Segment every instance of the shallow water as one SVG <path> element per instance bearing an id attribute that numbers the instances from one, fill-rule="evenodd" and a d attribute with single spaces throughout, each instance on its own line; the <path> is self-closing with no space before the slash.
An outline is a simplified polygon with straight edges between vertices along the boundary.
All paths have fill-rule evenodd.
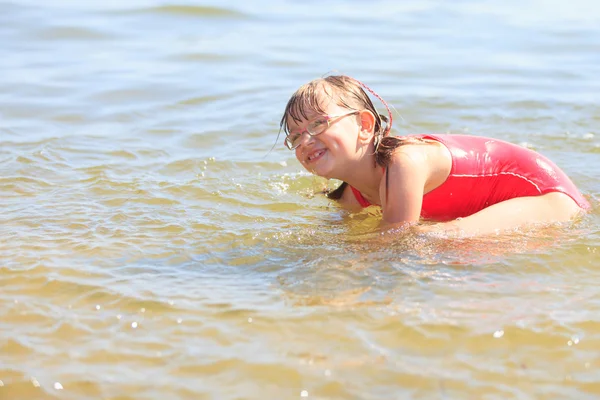
<path id="1" fill-rule="evenodd" d="M 130 1 L 0 0 L 0 287 L 0 399 L 281 399 L 305 397 L 323 399 L 435 398 L 597 398 L 600 394 L 600 179 L 600 80 L 600 6 L 591 1 L 550 2 L 537 0 L 514 1 L 308 2 L 141 0 Z M 397 109 L 394 133 L 457 132 L 486 135 L 518 143 L 548 155 L 570 175 L 593 205 L 592 212 L 569 225 L 484 239 L 450 239 L 382 234 L 376 230 L 378 215 L 373 210 L 349 216 L 315 193 L 328 184 L 305 173 L 279 140 L 274 150 L 279 118 L 289 95 L 302 83 L 333 70 L 353 75 L 373 87 Z"/>

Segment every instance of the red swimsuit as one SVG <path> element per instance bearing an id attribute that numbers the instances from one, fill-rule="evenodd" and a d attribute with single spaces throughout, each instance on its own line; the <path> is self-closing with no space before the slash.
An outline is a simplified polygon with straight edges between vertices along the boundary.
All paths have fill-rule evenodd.
<path id="1" fill-rule="evenodd" d="M 452 157 L 452 167 L 449 175 L 445 182 L 423 196 L 421 217 L 429 220 L 446 221 L 468 216 L 496 203 L 516 197 L 535 196 L 553 192 L 560 192 L 570 196 L 582 209 L 588 209 L 590 205 L 566 174 L 547 158 L 533 151 L 517 145 L 495 139 L 466 135 L 417 135 L 420 137 L 440 142 L 448 148 Z M 363 207 L 371 205 L 359 191 L 351 187 L 356 198 Z"/>

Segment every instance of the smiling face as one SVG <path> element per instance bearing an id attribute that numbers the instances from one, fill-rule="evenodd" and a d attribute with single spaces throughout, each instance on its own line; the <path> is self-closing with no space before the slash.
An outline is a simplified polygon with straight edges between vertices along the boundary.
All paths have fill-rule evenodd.
<path id="1" fill-rule="evenodd" d="M 296 142 L 295 155 L 304 168 L 317 175 L 328 178 L 339 178 L 339 169 L 345 165 L 345 161 L 355 159 L 357 150 L 358 136 L 361 126 L 357 117 L 359 110 L 349 110 L 330 102 L 322 107 L 326 114 L 309 113 L 307 120 L 302 120 L 298 123 L 293 122 L 289 125 L 290 137 L 300 135 Z"/>
<path id="2" fill-rule="evenodd" d="M 328 77 L 310 82 L 297 90 L 288 103 L 280 125 L 288 138 L 286 146 L 294 148 L 297 159 L 307 170 L 322 177 L 343 179 L 340 176 L 348 172 L 349 161 L 355 161 L 364 154 L 360 149 L 369 143 L 365 138 L 365 125 L 363 121 L 364 113 L 377 115 L 372 103 L 366 94 L 355 81 L 346 77 Z M 366 126 L 370 134 L 381 125 L 376 126 Z M 298 141 L 293 138 L 300 134 Z"/>

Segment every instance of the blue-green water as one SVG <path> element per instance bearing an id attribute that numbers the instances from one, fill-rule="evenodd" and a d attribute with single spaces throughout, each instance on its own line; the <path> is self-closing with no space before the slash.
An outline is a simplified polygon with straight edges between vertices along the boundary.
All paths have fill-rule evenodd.
<path id="1" fill-rule="evenodd" d="M 151 1 L 0 0 L 0 352 L 0 399 L 264 399 L 515 398 L 521 399 L 596 398 L 600 393 L 600 205 L 600 6 L 591 1 L 442 1 L 208 2 L 175 0 Z M 381 235 L 376 211 L 348 215 L 316 193 L 329 183 L 305 173 L 280 139 L 274 148 L 280 118 L 289 95 L 301 84 L 331 71 L 352 75 L 370 85 L 396 109 L 394 133 L 454 132 L 491 136 L 527 146 L 547 155 L 569 174 L 594 206 L 590 214 L 565 227 L 483 239 L 453 240 Z"/>

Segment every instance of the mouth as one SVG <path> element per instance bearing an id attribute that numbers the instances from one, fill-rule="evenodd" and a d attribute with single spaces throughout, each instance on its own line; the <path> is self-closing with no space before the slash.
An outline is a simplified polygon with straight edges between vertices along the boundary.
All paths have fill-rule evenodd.
<path id="1" fill-rule="evenodd" d="M 318 149 L 320 150 L 316 150 L 308 154 L 308 155 L 306 158 L 306 162 L 308 163 L 312 163 L 317 161 L 325 154 L 326 150 L 324 149 Z"/>

